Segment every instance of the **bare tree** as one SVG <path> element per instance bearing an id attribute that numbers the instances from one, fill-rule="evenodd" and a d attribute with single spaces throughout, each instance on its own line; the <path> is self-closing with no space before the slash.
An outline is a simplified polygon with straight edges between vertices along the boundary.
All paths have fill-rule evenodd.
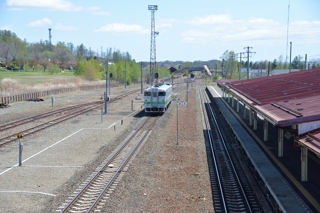
<path id="1" fill-rule="evenodd" d="M 11 61 L 12 61 L 15 54 L 15 48 L 13 43 L 9 43 L 1 42 L 0 45 L 0 55 L 5 58 L 5 61 L 6 65 L 10 65 Z"/>

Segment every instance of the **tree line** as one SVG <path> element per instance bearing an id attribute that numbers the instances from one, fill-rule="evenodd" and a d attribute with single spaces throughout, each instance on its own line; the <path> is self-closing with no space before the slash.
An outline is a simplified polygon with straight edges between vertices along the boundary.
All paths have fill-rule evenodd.
<path id="1" fill-rule="evenodd" d="M 301 69 L 299 70 L 307 69 L 311 69 L 315 68 L 320 67 L 320 59 L 312 59 L 307 62 L 307 67 L 305 67 L 305 61 L 303 57 L 299 55 L 294 57 L 291 63 L 291 68 L 290 66 L 290 62 L 284 60 L 283 54 L 278 57 L 279 58 L 272 61 L 265 60 L 253 62 L 251 60 L 249 63 L 249 69 L 256 70 L 265 70 L 269 72 L 276 69 Z M 242 59 L 240 62 L 240 54 L 233 52 L 235 51 L 230 51 L 226 50 L 220 57 L 221 61 L 216 61 L 213 67 L 213 70 L 219 70 L 226 74 L 222 77 L 231 78 L 235 78 L 239 77 L 239 71 L 244 68 L 248 68 L 248 62 L 245 54 L 242 54 Z"/>
<path id="2" fill-rule="evenodd" d="M 59 41 L 55 46 L 48 41 L 44 41 L 40 40 L 40 42 L 30 43 L 25 40 L 21 40 L 15 33 L 8 30 L 0 30 L 0 65 L 4 66 L 9 70 L 17 70 L 40 71 L 46 72 L 52 74 L 58 73 L 64 70 L 69 70 L 74 71 L 74 75 L 83 77 L 89 80 L 105 79 L 106 75 L 107 63 L 108 65 L 109 73 L 112 73 L 113 79 L 129 84 L 140 80 L 140 75 L 141 67 L 132 57 L 129 52 L 123 52 L 110 48 L 103 50 L 102 48 L 96 52 L 82 44 L 78 45 L 77 46 L 70 42 L 67 43 Z M 161 68 L 158 71 L 160 77 L 169 76 L 170 74 L 169 70 Z M 148 75 L 145 71 L 143 75 Z M 145 67 L 146 63 L 143 64 Z"/>
<path id="3" fill-rule="evenodd" d="M 140 64 L 136 63 L 132 58 L 129 52 L 122 52 L 111 48 L 101 49 L 95 52 L 91 48 L 87 48 L 84 44 L 76 45 L 70 42 L 65 43 L 60 41 L 55 45 L 46 40 L 32 43 L 20 39 L 15 33 L 8 30 L 0 30 L 0 64 L 10 70 L 22 70 L 41 71 L 53 74 L 57 73 L 67 69 L 73 71 L 75 75 L 84 77 L 90 80 L 104 79 L 106 75 L 106 65 L 108 64 L 109 71 L 115 80 L 131 83 L 139 80 L 140 76 Z M 206 65 L 213 70 L 225 73 L 225 78 L 234 78 L 238 75 L 240 69 L 248 67 L 247 61 L 243 55 L 241 62 L 238 54 L 233 51 L 226 50 L 221 56 L 220 60 L 216 60 L 187 62 L 180 61 L 172 64 L 178 64 L 185 67 Z M 249 66 L 250 69 L 264 70 L 285 69 L 289 69 L 289 63 L 285 61 L 281 54 L 278 58 L 270 62 L 266 60 L 254 62 L 250 61 Z M 291 65 L 291 69 L 305 69 L 305 63 L 303 57 L 299 55 L 293 58 Z M 159 78 L 170 77 L 169 69 L 158 67 Z M 313 59 L 308 61 L 308 68 L 320 67 L 320 59 Z M 150 73 L 145 69 L 143 79 L 150 79 Z M 146 67 L 149 62 L 145 62 L 141 66 Z M 168 60 L 162 63 L 168 64 Z"/>

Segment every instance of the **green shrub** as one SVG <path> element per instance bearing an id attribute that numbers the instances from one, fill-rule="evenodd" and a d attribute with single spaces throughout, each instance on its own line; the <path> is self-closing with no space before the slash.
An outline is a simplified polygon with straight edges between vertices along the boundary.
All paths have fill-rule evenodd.
<path id="1" fill-rule="evenodd" d="M 51 64 L 47 67 L 48 73 L 49 73 L 53 75 L 54 74 L 60 73 L 60 69 L 57 65 Z"/>
<path id="2" fill-rule="evenodd" d="M 216 74 L 214 74 L 212 78 L 213 78 L 214 81 L 220 79 L 220 75 Z"/>
<path id="3" fill-rule="evenodd" d="M 84 79 L 88 80 L 93 81 L 98 79 L 98 72 L 97 72 L 94 64 L 92 63 L 88 63 L 84 72 L 82 76 L 83 76 Z"/>

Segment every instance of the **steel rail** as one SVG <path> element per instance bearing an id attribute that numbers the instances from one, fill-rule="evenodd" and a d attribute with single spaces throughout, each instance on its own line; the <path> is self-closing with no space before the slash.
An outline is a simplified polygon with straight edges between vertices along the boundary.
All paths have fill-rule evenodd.
<path id="1" fill-rule="evenodd" d="M 131 158 L 135 153 L 138 148 L 149 134 L 146 133 L 150 133 L 151 129 L 150 127 L 149 129 L 142 134 L 135 145 L 131 151 L 127 156 L 118 169 L 112 177 L 110 181 L 109 181 L 101 192 L 93 203 L 86 212 L 87 213 L 91 212 L 96 206 L 102 198 L 105 193 L 110 186 L 116 178 L 120 173 L 121 171 L 125 166 Z M 154 120 L 150 126 L 153 127 L 155 124 L 157 120 L 158 119 L 154 119 Z"/>
<path id="2" fill-rule="evenodd" d="M 40 131 L 49 127 L 53 126 L 69 119 L 73 118 L 77 116 L 95 109 L 99 107 L 100 105 L 96 106 L 93 106 L 89 108 L 74 112 L 73 113 L 66 116 L 61 117 L 50 121 L 39 125 L 19 132 L 20 133 L 25 137 Z M 1 143 L 0 142 L 0 147 L 5 145 L 11 142 L 18 140 L 17 135 L 18 134 L 14 134 L 0 139 L 0 141 L 6 141 Z"/>
<path id="3" fill-rule="evenodd" d="M 208 104 L 208 108 L 211 115 L 210 117 L 213 120 L 216 127 L 218 133 L 226 154 L 227 154 L 229 162 L 232 167 L 232 169 L 237 181 L 242 194 L 247 207 L 249 211 L 250 212 L 252 213 L 253 211 L 249 202 L 247 196 L 243 187 L 237 171 L 234 165 L 233 161 L 231 157 L 228 149 L 225 142 L 223 134 L 222 134 L 220 126 L 217 121 L 216 117 L 213 112 L 212 107 L 209 105 Z M 207 101 L 208 101 L 208 97 L 205 95 Z M 227 210 L 226 212 L 228 212 Z"/>
<path id="4" fill-rule="evenodd" d="M 74 106 L 71 106 L 63 108 L 48 112 L 38 115 L 29 117 L 22 119 L 14 121 L 0 125 L 0 131 L 3 131 L 13 127 L 19 126 L 20 125 L 29 123 L 34 121 L 37 120 L 51 116 L 56 114 L 77 108 L 81 106 L 95 105 L 96 104 L 100 102 L 89 102 L 91 103 L 87 103 Z"/>
<path id="5" fill-rule="evenodd" d="M 71 208 L 71 206 L 75 204 L 75 203 L 81 196 L 86 190 L 91 185 L 108 166 L 112 160 L 114 160 L 129 143 L 138 132 L 140 130 L 141 130 L 150 119 L 151 118 L 150 116 L 141 124 L 132 132 L 131 132 L 122 144 L 118 149 L 114 151 L 112 155 L 108 157 L 107 161 L 104 164 L 93 176 L 88 182 L 74 197 L 61 211 L 61 213 L 67 212 L 67 210 Z M 94 202 L 90 207 L 92 209 L 100 200 L 104 193 L 113 181 L 119 174 L 122 168 L 120 170 L 119 167 L 115 173 L 108 182 L 107 184 L 97 197 Z M 145 131 L 138 141 L 139 141 L 135 146 L 139 143 L 144 139 L 146 135 L 146 131 Z M 158 119 L 158 117 L 153 121 L 151 126 L 154 126 L 155 123 Z M 124 158 L 128 160 L 128 157 Z M 125 165 L 123 162 L 121 165 Z M 132 151 L 129 153 L 133 153 Z"/>
<path id="6" fill-rule="evenodd" d="M 214 148 L 213 147 L 213 140 L 211 137 L 211 128 L 209 123 L 209 119 L 206 112 L 203 94 L 202 93 L 203 88 L 200 87 L 198 90 L 200 95 L 199 95 L 204 118 L 205 124 L 208 131 L 208 135 L 211 152 L 213 161 L 214 161 L 216 176 L 218 180 L 219 190 L 221 194 L 222 203 L 224 211 L 227 212 L 228 212 L 226 202 L 224 195 L 223 186 L 221 181 L 219 172 L 218 167 L 217 161 Z"/>
<path id="7" fill-rule="evenodd" d="M 4 138 L 0 138 L 0 141 L 6 141 L 1 143 L 0 142 L 0 147 L 1 147 L 9 143 L 17 140 L 17 137 L 16 137 L 18 133 L 22 133 L 24 138 L 25 137 L 32 134 L 44 129 L 60 123 L 67 120 L 95 109 L 101 106 L 101 101 L 97 101 L 88 103 L 82 104 L 80 104 L 75 106 L 67 107 L 53 111 L 31 117 L 11 122 L 0 126 L 0 132 L 4 130 L 26 124 L 34 121 L 40 119 L 64 112 L 67 110 L 74 110 L 79 108 L 88 106 L 92 108 L 77 111 L 72 113 L 66 116 L 64 115 L 63 117 L 48 121 L 42 124 L 33 127 L 5 137 Z M 120 99 L 134 93 L 135 92 L 139 90 L 133 90 L 120 95 L 116 97 L 117 98 L 109 101 L 112 102 Z M 9 125 L 9 127 L 5 126 Z"/>

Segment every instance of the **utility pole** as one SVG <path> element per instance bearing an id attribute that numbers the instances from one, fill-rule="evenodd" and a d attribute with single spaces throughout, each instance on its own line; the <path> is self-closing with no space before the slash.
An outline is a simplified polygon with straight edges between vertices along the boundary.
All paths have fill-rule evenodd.
<path id="1" fill-rule="evenodd" d="M 154 14 L 157 9 L 158 11 L 158 6 L 156 5 L 148 5 L 148 10 L 152 11 L 151 12 L 151 35 L 150 52 L 150 82 L 151 86 L 153 85 L 153 81 L 154 75 L 156 71 L 156 42 L 155 37 L 160 33 L 155 31 L 155 19 Z"/>
<path id="2" fill-rule="evenodd" d="M 288 42 L 289 28 L 289 22 L 290 8 L 290 0 L 289 0 L 288 9 L 287 24 L 287 33 L 286 48 L 286 53 L 285 66 L 286 68 L 288 57 Z"/>
<path id="3" fill-rule="evenodd" d="M 244 49 L 247 49 L 247 52 L 245 52 L 247 55 L 247 79 L 249 79 L 249 68 L 250 64 L 249 66 L 249 60 L 250 54 L 255 53 L 257 52 L 250 52 L 250 49 L 254 48 L 252 47 L 247 46 L 249 47 L 244 47 Z"/>
<path id="4" fill-rule="evenodd" d="M 291 61 L 292 47 L 292 42 L 290 42 L 290 60 L 289 69 L 289 73 L 291 73 Z"/>
<path id="5" fill-rule="evenodd" d="M 224 69 L 225 59 L 223 59 L 222 62 L 222 75 L 224 75 Z"/>
<path id="6" fill-rule="evenodd" d="M 125 61 L 125 90 L 126 88 L 127 83 L 126 72 L 127 74 L 126 67 L 126 59 Z"/>
<path id="7" fill-rule="evenodd" d="M 52 39 L 51 32 L 51 28 L 47 29 L 49 30 L 49 43 L 51 46 L 51 37 Z"/>
<path id="8" fill-rule="evenodd" d="M 107 59 L 106 74 L 106 90 L 104 99 L 105 101 L 105 105 L 104 105 L 105 107 L 104 114 L 107 114 L 108 110 L 108 99 L 109 99 L 108 95 L 109 91 L 108 92 L 109 88 L 109 80 L 108 82 L 109 78 L 108 63 L 109 63 Z"/>
<path id="9" fill-rule="evenodd" d="M 141 94 L 143 94 L 143 83 L 142 70 L 142 60 L 140 63 L 141 72 L 140 76 L 141 75 L 140 77 L 141 81 Z"/>
<path id="10" fill-rule="evenodd" d="M 238 79 L 240 80 L 241 67 L 242 59 L 242 52 L 241 52 L 237 54 L 240 54 L 240 62 L 238 66 Z"/>
<path id="11" fill-rule="evenodd" d="M 51 42 L 51 37 L 52 39 L 51 32 L 51 28 L 47 29 L 49 30 L 49 49 L 51 50 L 52 43 Z"/>
<path id="12" fill-rule="evenodd" d="M 307 70 L 308 69 L 307 64 L 307 54 L 305 54 L 305 70 Z"/>

